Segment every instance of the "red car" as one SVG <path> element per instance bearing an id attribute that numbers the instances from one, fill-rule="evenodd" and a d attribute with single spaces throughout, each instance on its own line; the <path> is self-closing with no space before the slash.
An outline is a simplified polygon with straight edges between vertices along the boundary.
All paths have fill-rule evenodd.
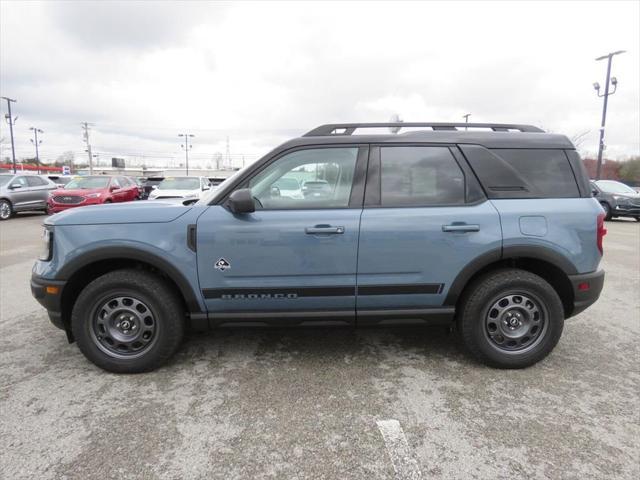
<path id="1" fill-rule="evenodd" d="M 92 176 L 76 177 L 72 180 L 63 188 L 57 189 L 50 193 L 48 201 L 48 209 L 49 213 L 56 213 L 70 208 L 107 203 L 132 201 L 137 199 L 139 195 L 137 184 L 128 177 L 120 176 Z"/>

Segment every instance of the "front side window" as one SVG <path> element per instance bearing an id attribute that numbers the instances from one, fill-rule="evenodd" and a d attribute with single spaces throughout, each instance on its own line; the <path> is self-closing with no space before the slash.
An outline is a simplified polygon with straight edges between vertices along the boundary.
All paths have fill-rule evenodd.
<path id="1" fill-rule="evenodd" d="M 332 147 L 294 151 L 278 159 L 256 175 L 244 187 L 250 188 L 256 201 L 256 208 L 261 209 L 348 208 L 358 151 L 358 147 Z"/>
<path id="2" fill-rule="evenodd" d="M 18 177 L 16 177 L 12 184 L 18 184 L 22 186 L 23 187 L 27 187 L 28 185 L 27 178 L 22 176 Z"/>
<path id="3" fill-rule="evenodd" d="M 464 175 L 450 151 L 447 147 L 417 146 L 380 147 L 381 171 L 381 206 L 427 206 L 465 204 L 465 182 Z"/>

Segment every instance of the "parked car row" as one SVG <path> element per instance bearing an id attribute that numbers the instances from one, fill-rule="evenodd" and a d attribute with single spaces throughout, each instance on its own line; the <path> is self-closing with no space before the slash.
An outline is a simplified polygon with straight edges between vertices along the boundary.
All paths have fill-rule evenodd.
<path id="1" fill-rule="evenodd" d="M 0 220 L 6 220 L 16 213 L 23 211 L 42 211 L 46 213 L 55 213 L 81 206 L 149 199 L 149 200 L 170 199 L 200 199 L 204 192 L 216 187 L 225 179 L 215 178 L 184 176 L 138 178 L 123 176 L 95 175 L 85 176 L 74 176 L 54 175 L 48 176 L 28 175 L 22 174 L 0 174 Z"/>

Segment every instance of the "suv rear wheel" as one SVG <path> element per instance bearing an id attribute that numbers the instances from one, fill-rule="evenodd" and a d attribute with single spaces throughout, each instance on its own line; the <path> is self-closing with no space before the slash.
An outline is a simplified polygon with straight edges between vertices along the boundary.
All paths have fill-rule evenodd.
<path id="1" fill-rule="evenodd" d="M 82 353 L 97 366 L 109 371 L 119 373 L 135 373 L 153 370 L 167 361 L 177 349 L 182 339 L 184 330 L 184 310 L 179 299 L 163 279 L 149 272 L 134 270 L 118 270 L 104 275 L 91 282 L 79 295 L 73 308 L 71 322 L 74 336 Z"/>
<path id="2" fill-rule="evenodd" d="M 527 271 L 516 269 L 503 269 L 488 273 L 475 281 L 468 287 L 462 300 L 457 320 L 463 343 L 474 356 L 487 365 L 499 368 L 523 368 L 532 365 L 546 357 L 557 344 L 562 333 L 564 321 L 564 310 L 559 296 L 550 284 L 540 277 Z"/>

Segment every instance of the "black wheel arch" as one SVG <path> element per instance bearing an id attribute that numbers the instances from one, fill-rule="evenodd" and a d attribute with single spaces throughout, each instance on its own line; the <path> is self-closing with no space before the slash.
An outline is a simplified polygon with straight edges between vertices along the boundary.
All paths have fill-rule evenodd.
<path id="1" fill-rule="evenodd" d="M 64 266 L 56 276 L 56 280 L 62 280 L 66 282 L 62 292 L 61 305 L 62 320 L 65 326 L 69 325 L 72 309 L 76 299 L 82 290 L 87 284 L 100 276 L 112 271 L 124 269 L 139 268 L 154 272 L 163 278 L 175 287 L 183 301 L 186 312 L 190 314 L 204 314 L 195 293 L 184 275 L 173 265 L 163 258 L 152 253 L 128 247 L 105 247 L 87 253 L 75 258 Z"/>
<path id="2" fill-rule="evenodd" d="M 519 268 L 538 275 L 546 280 L 556 290 L 562 301 L 566 318 L 571 317 L 574 307 L 574 294 L 569 275 L 574 275 L 579 272 L 570 260 L 561 254 L 547 247 L 535 245 L 513 245 L 490 251 L 475 258 L 460 272 L 452 283 L 444 302 L 444 306 L 456 306 L 467 286 L 476 278 L 492 270 L 506 267 Z"/>

